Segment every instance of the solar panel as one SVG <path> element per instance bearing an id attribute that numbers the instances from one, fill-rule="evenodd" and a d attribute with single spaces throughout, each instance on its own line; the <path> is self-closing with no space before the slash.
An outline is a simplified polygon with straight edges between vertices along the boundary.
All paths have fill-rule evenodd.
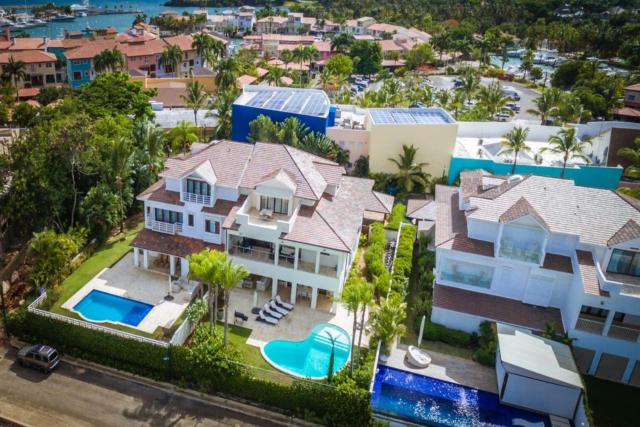
<path id="1" fill-rule="evenodd" d="M 293 95 L 289 100 L 286 105 L 285 109 L 287 112 L 298 113 L 302 110 L 302 108 L 307 101 L 308 95 L 305 93 L 298 92 Z"/>
<path id="2" fill-rule="evenodd" d="M 392 111 L 391 116 L 395 122 L 395 123 L 402 124 L 407 124 L 416 123 L 416 120 L 414 120 L 413 116 L 410 112 L 402 111 L 396 111 L 398 112 L 393 112 Z"/>
<path id="3" fill-rule="evenodd" d="M 384 108 L 380 109 L 371 109 L 370 113 L 375 124 L 412 124 L 416 123 L 423 124 L 431 124 L 452 123 L 451 118 L 445 114 L 442 110 L 438 109 L 412 108 Z"/>
<path id="4" fill-rule="evenodd" d="M 290 97 L 291 93 L 287 91 L 283 91 L 281 92 L 276 92 L 273 96 L 264 106 L 264 108 L 275 110 L 281 110 L 285 103 Z"/>
<path id="5" fill-rule="evenodd" d="M 304 108 L 303 113 L 309 115 L 322 115 L 326 112 L 327 106 L 327 102 L 325 97 L 322 94 L 316 93 L 309 97 L 309 101 L 307 103 Z"/>
<path id="6" fill-rule="evenodd" d="M 247 106 L 256 107 L 262 107 L 265 101 L 268 100 L 272 93 L 268 92 L 258 92 L 247 104 Z"/>

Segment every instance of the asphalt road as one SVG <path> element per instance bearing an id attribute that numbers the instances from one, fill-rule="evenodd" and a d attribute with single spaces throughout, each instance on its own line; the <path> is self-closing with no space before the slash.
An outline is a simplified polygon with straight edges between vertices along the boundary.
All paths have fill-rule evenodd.
<path id="1" fill-rule="evenodd" d="M 184 397 L 87 369 L 78 368 L 64 362 L 51 374 L 45 375 L 37 371 L 19 366 L 15 361 L 15 351 L 0 347 L 0 426 L 3 426 L 2 417 L 28 425 L 53 427 L 58 426 L 225 426 L 275 426 L 279 425 L 253 415 L 240 413 L 214 404 Z"/>

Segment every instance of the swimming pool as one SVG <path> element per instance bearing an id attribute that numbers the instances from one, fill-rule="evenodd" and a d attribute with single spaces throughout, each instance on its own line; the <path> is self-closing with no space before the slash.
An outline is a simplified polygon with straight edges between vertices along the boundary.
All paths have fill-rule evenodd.
<path id="1" fill-rule="evenodd" d="M 344 329 L 329 323 L 321 323 L 314 326 L 306 339 L 302 341 L 272 340 L 262 347 L 262 356 L 274 367 L 294 376 L 316 379 L 326 378 L 328 371 L 333 339 L 335 348 L 333 373 L 337 372 L 344 367 L 348 360 L 350 352 L 350 336 Z"/>
<path id="2" fill-rule="evenodd" d="M 495 394 L 448 382 L 380 365 L 376 372 L 371 404 L 374 412 L 421 425 L 442 427 L 465 426 L 521 426 L 550 427 L 550 421 L 547 416 L 500 404 L 497 394 Z"/>
<path id="3" fill-rule="evenodd" d="M 97 322 L 107 322 L 118 323 L 133 326 L 138 326 L 148 313 L 153 309 L 153 305 L 148 304 L 137 301 L 94 289 L 72 308 L 87 320 Z"/>

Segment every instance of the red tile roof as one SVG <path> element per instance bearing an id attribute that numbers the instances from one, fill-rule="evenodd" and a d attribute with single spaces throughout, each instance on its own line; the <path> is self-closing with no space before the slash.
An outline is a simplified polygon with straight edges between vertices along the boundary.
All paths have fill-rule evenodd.
<path id="1" fill-rule="evenodd" d="M 39 50 L 27 50 L 23 51 L 7 52 L 0 53 L 0 64 L 4 64 L 8 63 L 10 56 L 16 61 L 21 61 L 27 64 L 42 63 L 54 63 L 57 61 L 57 57 L 53 54 Z"/>
<path id="2" fill-rule="evenodd" d="M 0 50 L 18 51 L 23 50 L 43 50 L 45 47 L 44 38 L 40 37 L 16 37 L 7 39 L 4 35 L 0 40 Z"/>
<path id="3" fill-rule="evenodd" d="M 119 48 L 125 56 L 130 57 L 147 56 L 160 54 L 164 51 L 167 46 L 167 44 L 164 40 L 160 39 L 156 39 L 148 41 L 141 43 L 131 43 L 121 44 Z"/>
<path id="4" fill-rule="evenodd" d="M 482 317 L 490 320 L 497 321 L 541 331 L 545 330 L 547 322 L 554 324 L 556 331 L 564 333 L 561 313 L 559 309 L 549 307 L 545 308 L 526 304 L 519 301 L 479 292 L 475 292 L 436 283 L 433 292 L 433 306 L 445 309 Z"/>
<path id="5" fill-rule="evenodd" d="M 234 207 L 241 207 L 248 196 L 241 194 L 237 202 L 227 200 L 217 199 L 213 207 L 203 207 L 202 210 L 203 212 L 208 213 L 219 215 L 227 217 L 232 211 Z"/>
<path id="6" fill-rule="evenodd" d="M 632 219 L 630 219 L 611 237 L 607 243 L 607 246 L 611 247 L 628 241 L 633 240 L 640 238 L 640 226 Z"/>
<path id="7" fill-rule="evenodd" d="M 548 226 L 544 219 L 539 214 L 523 196 L 520 199 L 502 214 L 499 218 L 499 222 L 506 223 L 511 222 L 522 217 L 527 216 L 531 216 L 543 227 L 548 230 Z"/>
<path id="8" fill-rule="evenodd" d="M 17 97 L 20 98 L 29 98 L 37 96 L 39 94 L 40 90 L 39 88 L 22 88 L 17 90 Z"/>
<path id="9" fill-rule="evenodd" d="M 172 37 L 168 37 L 164 39 L 167 44 L 180 46 L 178 47 L 184 52 L 188 51 L 192 51 L 196 50 L 192 47 L 193 41 L 192 36 L 188 35 L 179 35 Z"/>
<path id="10" fill-rule="evenodd" d="M 64 53 L 65 57 L 71 60 L 84 59 L 91 59 L 105 50 L 112 50 L 118 44 L 113 40 L 100 40 L 98 41 L 94 41 L 78 47 L 67 51 Z"/>
<path id="11" fill-rule="evenodd" d="M 182 258 L 207 248 L 224 251 L 224 245 L 218 245 L 206 242 L 201 240 L 178 235 L 173 235 L 156 232 L 145 228 L 141 230 L 131 243 L 132 247 L 150 250 L 164 254 L 177 256 Z"/>
<path id="12" fill-rule="evenodd" d="M 576 250 L 577 260 L 582 281 L 584 292 L 587 294 L 599 296 L 607 296 L 610 294 L 606 291 L 604 291 L 600 288 L 595 265 L 592 253 L 589 251 Z"/>

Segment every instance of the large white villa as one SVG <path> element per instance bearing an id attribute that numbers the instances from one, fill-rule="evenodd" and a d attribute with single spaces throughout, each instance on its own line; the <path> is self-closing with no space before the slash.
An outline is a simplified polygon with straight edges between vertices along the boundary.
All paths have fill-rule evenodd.
<path id="1" fill-rule="evenodd" d="M 481 170 L 462 171 L 460 187 L 438 186 L 436 190 L 436 281 L 434 288 L 432 322 L 471 332 L 476 330 L 481 320 L 488 319 L 519 326 L 535 331 L 544 331 L 547 324 L 552 323 L 558 333 L 566 333 L 574 339 L 573 348 L 578 366 L 582 371 L 615 381 L 640 385 L 640 212 L 634 202 L 613 191 L 576 186 L 573 181 L 532 175 L 493 176 Z"/>
<path id="2" fill-rule="evenodd" d="M 321 297 L 335 310 L 334 296 L 339 295 L 355 255 L 363 222 L 384 219 L 391 209 L 394 197 L 372 191 L 373 180 L 345 176 L 343 167 L 333 162 L 285 145 L 261 143 L 249 144 L 222 140 L 207 145 L 195 143 L 191 154 L 169 158 L 159 181 L 137 197 L 144 202 L 145 227 L 132 242 L 134 265 L 146 268 L 161 268 L 176 276 L 187 276 L 189 269 L 187 256 L 206 247 L 228 251 L 235 263 L 244 265 L 256 279 L 252 285 L 263 292 L 270 284 L 273 297 L 282 289 L 286 289 L 292 303 L 303 297 L 310 308 L 316 308 Z"/>

